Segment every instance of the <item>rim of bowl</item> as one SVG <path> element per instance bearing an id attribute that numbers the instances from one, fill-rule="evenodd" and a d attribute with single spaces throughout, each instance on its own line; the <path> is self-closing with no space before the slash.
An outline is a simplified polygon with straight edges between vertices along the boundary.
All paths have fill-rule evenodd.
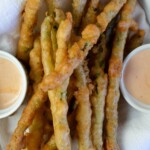
<path id="1" fill-rule="evenodd" d="M 26 73 L 23 66 L 16 57 L 7 52 L 6 52 L 2 50 L 0 50 L 0 58 L 4 58 L 7 59 L 13 63 L 18 69 L 21 75 L 22 79 L 22 86 L 20 94 L 18 96 L 17 100 L 10 106 L 4 109 L 1 109 L 0 112 L 0 119 L 10 116 L 12 114 L 20 107 L 24 100 L 26 95 L 27 89 L 27 78 Z"/>
<path id="2" fill-rule="evenodd" d="M 150 50 L 150 44 L 146 44 L 144 45 L 143 45 L 135 49 L 131 52 L 128 55 L 125 59 L 123 63 L 122 72 L 121 71 L 120 87 L 121 91 L 124 98 L 127 102 L 130 105 L 137 110 L 141 111 L 142 112 L 150 113 L 150 105 L 148 104 L 143 103 L 141 102 L 130 94 L 125 86 L 124 79 L 124 73 L 127 65 L 129 61 L 133 56 L 142 51 L 146 50 Z"/>

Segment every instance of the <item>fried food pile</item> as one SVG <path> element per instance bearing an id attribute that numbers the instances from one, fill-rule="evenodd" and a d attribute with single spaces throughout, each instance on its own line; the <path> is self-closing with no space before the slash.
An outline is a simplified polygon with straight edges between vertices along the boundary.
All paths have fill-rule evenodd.
<path id="1" fill-rule="evenodd" d="M 117 108 L 120 95 L 119 86 L 123 58 L 131 51 L 142 44 L 144 37 L 144 30 L 140 29 L 138 25 L 132 17 L 132 14 L 137 0 L 111 0 L 105 5 L 98 0 L 72 0 L 71 12 L 64 12 L 62 4 L 59 0 L 45 0 L 48 7 L 45 17 L 41 25 L 41 29 L 40 33 L 35 33 L 36 24 L 40 10 L 41 0 L 27 0 L 24 11 L 17 53 L 17 58 L 21 60 L 29 69 L 30 84 L 33 89 L 32 95 L 27 105 L 22 114 L 17 126 L 7 147 L 7 150 L 71 150 L 74 139 L 76 139 L 79 150 L 118 150 L 117 135 L 118 117 Z"/>

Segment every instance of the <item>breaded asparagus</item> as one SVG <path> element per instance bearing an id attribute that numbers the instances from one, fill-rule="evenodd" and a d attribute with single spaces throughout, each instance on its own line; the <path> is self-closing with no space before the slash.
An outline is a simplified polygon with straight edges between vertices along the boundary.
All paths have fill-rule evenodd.
<path id="1" fill-rule="evenodd" d="M 53 134 L 48 141 L 42 148 L 42 150 L 57 150 L 57 148 L 55 140 L 54 134 Z M 76 132 L 74 131 L 75 125 L 75 118 L 74 120 L 75 115 L 75 111 L 71 113 L 68 117 L 68 121 L 70 129 L 72 129 L 72 133 Z"/>
<path id="2" fill-rule="evenodd" d="M 25 109 L 23 114 L 14 133 L 12 137 L 12 139 L 8 147 L 8 149 L 15 150 L 19 149 L 21 147 L 21 143 L 23 136 L 24 132 L 28 127 L 31 123 L 35 114 L 40 107 L 44 103 L 46 95 L 43 91 L 40 90 L 41 88 L 46 90 L 51 89 L 53 89 L 61 85 L 65 80 L 69 78 L 73 71 L 83 60 L 86 56 L 87 56 L 88 52 L 97 41 L 99 37 L 102 32 L 97 25 L 88 25 L 82 33 L 82 38 L 77 42 L 69 49 L 69 53 L 67 61 L 60 64 L 59 65 L 55 71 L 46 77 L 44 79 L 42 83 L 36 92 L 32 97 L 29 103 Z M 113 4 L 111 3 L 107 4 L 105 8 L 109 7 L 111 8 L 110 11 L 111 12 L 113 11 L 114 16 L 109 14 L 109 13 L 106 13 L 106 16 L 110 16 L 108 23 L 118 12 L 122 6 L 126 1 L 127 0 L 113 0 L 117 3 L 115 8 L 116 9 L 110 7 Z M 106 25 L 102 27 L 107 27 L 107 24 L 104 24 Z"/>
<path id="3" fill-rule="evenodd" d="M 42 108 L 41 107 L 40 111 L 37 112 L 31 125 L 29 128 L 29 132 L 26 137 L 26 148 L 29 150 L 40 150 L 41 145 L 44 131 L 45 119 L 43 116 L 43 113 L 44 109 Z"/>
<path id="4" fill-rule="evenodd" d="M 145 31 L 141 29 L 140 29 L 127 41 L 124 54 L 124 58 L 133 50 L 139 46 L 143 44 L 145 33 Z"/>
<path id="5" fill-rule="evenodd" d="M 75 70 L 75 74 L 77 79 L 77 84 L 78 90 L 75 94 L 76 99 L 77 103 L 76 119 L 77 123 L 77 131 L 79 147 L 79 150 L 94 150 L 94 149 L 91 138 L 91 131 L 90 133 L 91 127 L 91 118 L 92 112 L 91 108 L 90 99 L 89 100 L 90 93 L 88 87 L 88 85 L 85 72 L 84 71 L 82 66 L 80 66 Z"/>
<path id="6" fill-rule="evenodd" d="M 92 126 L 91 130 L 92 136 L 93 145 L 95 146 L 96 150 L 102 150 L 103 148 L 103 126 L 104 114 L 104 110 L 105 100 L 107 92 L 107 75 L 103 73 L 103 70 L 101 74 L 99 77 L 98 76 L 95 82 L 96 84 L 95 90 L 92 95 L 91 97 L 92 111 L 93 112 L 92 117 Z M 100 67 L 99 69 L 101 69 Z"/>
<path id="7" fill-rule="evenodd" d="M 44 19 L 44 20 L 41 27 L 41 40 L 42 56 L 42 62 L 44 70 L 44 75 L 47 75 L 51 73 L 54 69 L 54 56 L 52 48 L 51 35 L 52 26 L 51 24 L 52 20 L 51 20 L 52 18 L 48 16 Z"/>
<path id="8" fill-rule="evenodd" d="M 35 90 L 36 89 L 39 82 L 41 82 L 41 81 L 43 77 L 43 69 L 41 57 L 41 50 L 40 37 L 37 37 L 34 42 L 34 48 L 32 50 L 31 49 L 29 62 L 30 66 L 30 77 L 33 82 L 34 82 L 33 84 L 34 92 Z"/>
<path id="9" fill-rule="evenodd" d="M 52 116 L 53 118 L 54 132 L 56 144 L 58 148 L 58 149 L 62 150 L 66 149 L 67 150 L 71 150 L 70 132 L 67 120 L 67 115 L 68 107 L 66 95 L 67 86 L 68 86 L 69 79 L 68 78 L 62 85 L 56 89 L 51 91 L 48 91 L 48 95 L 50 100 L 51 106 Z M 67 56 L 67 51 L 68 47 L 67 46 L 70 38 L 72 27 L 72 17 L 70 13 L 69 14 L 68 12 L 67 17 L 64 21 L 62 21 L 58 29 L 57 34 L 57 40 L 58 48 L 56 54 L 56 59 L 55 68 L 57 71 L 57 66 L 65 60 Z M 48 55 L 50 56 L 46 58 L 44 56 L 46 55 L 42 55 L 42 59 L 44 70 L 45 75 L 50 74 L 53 70 L 54 69 L 54 65 L 49 61 L 50 57 L 52 60 L 52 55 Z M 41 37 L 41 43 L 43 43 L 43 41 L 44 40 L 50 43 L 49 39 L 42 39 Z M 47 47 L 48 49 L 46 50 L 51 51 L 52 51 L 52 47 Z M 47 32 L 41 32 L 41 34 L 45 34 Z M 46 54 L 45 52 L 47 51 L 43 51 L 42 54 Z M 47 28 L 45 29 L 50 31 L 50 28 Z M 51 67 L 49 66 L 53 66 L 52 70 Z M 46 44 L 42 45 L 44 46 L 45 45 L 46 47 Z"/>
<path id="10" fill-rule="evenodd" d="M 24 135 L 25 130 L 27 129 L 32 122 L 33 119 L 35 115 L 39 108 L 41 108 L 42 104 L 47 100 L 47 94 L 43 92 L 43 91 L 38 88 L 34 94 L 29 101 L 28 105 L 26 107 L 23 112 L 19 121 L 17 127 L 14 132 L 12 136 L 11 140 L 7 147 L 7 150 L 20 150 L 22 147 L 22 142 Z"/>
<path id="11" fill-rule="evenodd" d="M 23 22 L 21 26 L 21 30 L 19 42 L 18 44 L 17 57 L 27 63 L 29 59 L 29 53 L 30 51 L 33 47 L 33 32 L 37 19 L 37 15 L 40 5 L 41 0 L 27 0 L 27 2 L 25 8 L 25 13 L 23 15 Z"/>
<path id="12" fill-rule="evenodd" d="M 91 24 L 86 26 L 82 33 L 82 37 L 79 41 L 74 43 L 69 50 L 69 59 L 65 62 L 59 65 L 57 72 L 56 70 L 52 73 L 44 78 L 40 86 L 41 86 L 41 89 L 45 91 L 53 89 L 59 86 L 72 74 L 74 69 L 78 67 L 79 65 L 84 59 L 87 55 L 89 51 L 97 41 L 101 34 L 106 28 L 109 22 L 114 18 L 121 8 L 126 1 L 127 0 L 113 0 L 106 5 L 103 11 L 103 12 L 98 15 L 97 20 L 98 21 L 97 25 Z"/>
<path id="13" fill-rule="evenodd" d="M 117 134 L 118 118 L 117 109 L 120 92 L 119 91 L 119 85 L 121 70 L 123 57 L 123 53 L 127 36 L 128 32 L 130 26 L 132 13 L 136 2 L 136 0 L 128 0 L 126 4 L 124 6 L 121 12 L 120 20 L 118 23 L 116 30 L 115 38 L 114 39 L 112 52 L 111 57 L 109 63 L 109 68 L 108 73 L 109 77 L 108 86 L 108 91 L 106 101 L 106 120 L 105 129 L 106 133 L 105 138 L 105 149 L 108 150 L 118 150 L 119 148 L 117 142 Z"/>
<path id="14" fill-rule="evenodd" d="M 93 84 L 95 88 L 94 89 L 91 98 L 90 98 L 92 106 L 92 123 L 91 132 L 93 144 L 95 146 L 96 150 L 102 150 L 103 148 L 103 129 L 104 111 L 105 102 L 107 91 L 107 83 L 108 85 L 107 73 L 106 75 L 104 71 L 105 65 L 105 60 L 107 52 L 106 43 L 106 38 L 104 34 L 103 34 L 100 39 L 100 41 L 93 49 L 93 53 L 95 53 L 94 58 L 94 62 L 91 71 L 91 75 L 93 79 Z"/>

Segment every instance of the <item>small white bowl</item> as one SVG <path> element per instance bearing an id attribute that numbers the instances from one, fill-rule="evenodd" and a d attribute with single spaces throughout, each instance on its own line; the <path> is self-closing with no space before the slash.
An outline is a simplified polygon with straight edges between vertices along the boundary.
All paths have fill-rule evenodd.
<path id="1" fill-rule="evenodd" d="M 124 61 L 121 75 L 120 85 L 121 91 L 125 99 L 128 103 L 129 104 L 134 108 L 142 112 L 149 112 L 150 114 L 150 105 L 143 103 L 138 100 L 133 96 L 129 93 L 125 86 L 124 79 L 124 75 L 126 67 L 130 59 L 135 55 L 140 52 L 144 50 L 150 50 L 150 44 L 145 44 L 147 45 L 143 45 L 135 49 L 128 55 Z"/>
<path id="2" fill-rule="evenodd" d="M 12 114 L 19 108 L 23 101 L 25 97 L 27 89 L 27 78 L 24 68 L 20 62 L 12 55 L 8 53 L 1 50 L 0 51 L 0 58 L 8 59 L 10 61 L 15 64 L 18 69 L 19 70 L 22 77 L 22 82 L 21 91 L 16 101 L 10 106 L 4 109 L 0 109 L 0 119 L 4 118 Z"/>

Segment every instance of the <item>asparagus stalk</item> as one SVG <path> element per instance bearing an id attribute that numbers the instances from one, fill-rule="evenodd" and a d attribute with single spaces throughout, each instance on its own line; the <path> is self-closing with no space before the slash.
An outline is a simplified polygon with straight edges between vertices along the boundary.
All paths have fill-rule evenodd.
<path id="1" fill-rule="evenodd" d="M 49 99 L 51 104 L 51 108 L 53 120 L 54 132 L 56 143 L 57 146 L 59 150 L 71 150 L 70 132 L 67 120 L 67 115 L 68 107 L 66 95 L 67 85 L 68 87 L 69 77 L 61 86 L 54 90 L 48 92 Z M 50 74 L 54 69 L 54 67 L 57 71 L 57 66 L 65 60 L 67 56 L 67 51 L 68 47 L 67 46 L 69 41 L 72 28 L 72 17 L 70 13 L 69 14 L 68 12 L 67 17 L 64 21 L 61 22 L 57 32 L 57 38 L 58 48 L 56 54 L 56 61 L 55 66 L 52 62 L 52 55 L 50 55 L 50 53 L 52 50 L 52 48 L 50 42 L 50 29 L 51 31 L 50 24 L 48 27 L 45 23 L 45 20 L 42 26 L 41 38 L 42 47 L 42 59 L 44 70 L 45 75 Z M 48 56 L 47 51 L 49 51 L 49 55 Z M 42 32 L 45 31 L 45 30 L 42 29 L 46 29 L 46 32 Z M 47 32 L 48 34 L 49 32 L 49 36 L 47 36 Z M 48 38 L 42 38 L 42 37 L 46 37 L 45 36 Z M 44 48 L 46 47 L 47 49 Z M 49 48 L 48 46 L 49 44 Z"/>
<path id="2" fill-rule="evenodd" d="M 45 114 L 43 114 L 44 110 L 45 109 L 41 108 L 40 111 L 37 112 L 32 123 L 29 128 L 29 132 L 26 137 L 26 148 L 29 150 L 36 150 L 40 149 L 40 148 L 42 141 L 42 137 L 44 136 L 42 136 L 44 132 L 44 128 L 45 122 L 43 115 Z"/>
<path id="3" fill-rule="evenodd" d="M 54 56 L 52 48 L 51 33 L 52 28 L 51 21 L 52 23 L 51 18 L 52 17 L 47 16 L 44 20 L 41 27 L 41 40 L 42 56 L 42 62 L 44 70 L 44 75 L 47 75 L 51 73 L 54 69 L 54 59 L 53 55 Z"/>
<path id="4" fill-rule="evenodd" d="M 56 70 L 52 73 L 44 78 L 40 86 L 42 90 L 47 91 L 48 89 L 50 90 L 54 89 L 59 86 L 69 77 L 70 77 L 74 70 L 74 69 L 78 67 L 87 55 L 89 51 L 97 41 L 101 34 L 106 28 L 109 22 L 114 18 L 121 8 L 126 1 L 127 0 L 113 0 L 106 5 L 102 13 L 99 14 L 97 18 L 97 25 L 91 24 L 85 27 L 85 28 L 82 33 L 82 38 L 77 42 L 76 42 L 70 47 L 68 51 L 69 53 L 69 57 L 66 62 L 63 62 L 63 63 L 59 65 L 58 70 Z"/>
<path id="5" fill-rule="evenodd" d="M 47 99 L 47 94 L 43 92 L 43 91 L 38 88 L 29 101 L 28 105 L 26 107 L 23 112 L 19 121 L 17 127 L 14 132 L 12 136 L 11 140 L 7 147 L 7 150 L 20 150 L 22 147 L 22 142 L 24 135 L 25 130 L 27 129 L 32 122 L 32 120 L 33 120 L 36 113 L 42 105 Z"/>
<path id="6" fill-rule="evenodd" d="M 54 134 L 53 134 L 48 141 L 42 148 L 42 150 L 57 150 L 56 141 L 55 143 L 55 138 Z M 69 127 L 71 128 L 74 133 L 73 128 L 74 130 L 74 125 L 75 121 L 74 120 L 75 112 L 74 112 L 68 116 Z"/>
<path id="7" fill-rule="evenodd" d="M 77 106 L 76 116 L 77 126 L 77 133 L 79 141 L 78 140 L 79 146 L 79 150 L 86 150 L 86 149 L 90 150 L 94 150 L 94 149 L 91 138 L 91 131 L 90 133 L 91 125 L 91 116 L 92 112 L 91 108 L 90 99 L 89 100 L 90 93 L 87 85 L 87 81 L 85 73 L 82 66 L 80 66 L 75 70 L 75 74 L 77 79 L 77 84 L 78 90 L 75 94 L 76 100 L 78 105 Z"/>
<path id="8" fill-rule="evenodd" d="M 123 57 L 123 53 L 127 36 L 128 32 L 130 26 L 132 13 L 136 2 L 136 0 L 128 0 L 126 4 L 124 6 L 121 12 L 120 21 L 119 21 L 117 26 L 116 33 L 113 44 L 113 47 L 111 57 L 109 63 L 109 68 L 108 73 L 109 77 L 108 86 L 108 91 L 106 101 L 106 120 L 105 129 L 106 133 L 105 142 L 106 150 L 115 150 L 119 149 L 117 142 L 117 133 L 118 119 L 117 110 L 118 102 L 120 94 L 119 89 L 119 85 L 121 70 L 122 63 Z"/>
<path id="9" fill-rule="evenodd" d="M 18 150 L 21 146 L 21 142 L 23 138 L 24 132 L 28 127 L 31 123 L 33 119 L 36 112 L 41 106 L 44 103 L 46 95 L 43 91 L 51 90 L 59 86 L 67 79 L 68 79 L 73 72 L 83 60 L 87 55 L 89 51 L 92 47 L 97 41 L 100 35 L 107 26 L 109 22 L 119 11 L 123 5 L 126 1 L 127 0 L 113 0 L 113 3 L 111 2 L 106 5 L 103 12 L 99 15 L 105 15 L 108 20 L 103 26 L 103 30 L 101 30 L 101 27 L 103 23 L 103 19 L 102 21 L 98 21 L 98 26 L 94 25 L 89 25 L 83 30 L 82 34 L 82 38 L 77 42 L 75 42 L 68 52 L 69 53 L 69 57 L 66 62 L 64 62 L 57 67 L 54 72 L 46 76 L 40 84 L 37 91 L 36 92 L 32 97 L 24 111 L 16 129 L 12 137 L 7 149 L 16 150 Z M 115 8 L 110 6 L 114 6 L 114 2 L 115 4 Z M 114 15 L 110 15 L 110 13 L 112 14 Z M 108 10 L 109 7 L 109 12 Z"/>
<path id="10" fill-rule="evenodd" d="M 100 43 L 93 48 L 94 53 L 96 53 L 95 57 L 94 58 L 94 62 L 91 71 L 92 72 L 93 84 L 95 88 L 93 91 L 93 92 L 90 99 L 91 100 L 92 108 L 92 125 L 91 130 L 92 140 L 96 150 L 102 150 L 103 148 L 103 128 L 104 112 L 105 100 L 107 92 L 107 85 L 108 81 L 107 76 L 104 71 L 106 54 L 107 54 L 106 42 L 106 38 L 104 34 L 101 37 L 101 39 Z"/>
<path id="11" fill-rule="evenodd" d="M 145 33 L 145 31 L 141 29 L 140 29 L 136 32 L 138 33 L 136 33 L 127 41 L 125 49 L 124 58 L 133 50 L 143 44 Z"/>
<path id="12" fill-rule="evenodd" d="M 33 31 L 36 23 L 38 10 L 39 10 L 41 0 L 27 0 L 27 2 L 25 8 L 25 12 L 23 16 L 23 22 L 21 26 L 21 30 L 19 42 L 18 44 L 17 57 L 27 63 L 29 59 L 29 53 L 30 51 L 33 47 L 33 39 L 34 41 L 33 35 Z"/>
<path id="13" fill-rule="evenodd" d="M 31 51 L 30 54 L 30 58 L 29 62 L 30 66 L 30 77 L 33 82 L 34 82 L 33 85 L 34 91 L 36 90 L 38 83 L 42 80 L 43 76 L 43 69 L 41 57 L 41 48 L 40 39 L 41 38 L 37 37 L 34 42 L 34 47 Z"/>

